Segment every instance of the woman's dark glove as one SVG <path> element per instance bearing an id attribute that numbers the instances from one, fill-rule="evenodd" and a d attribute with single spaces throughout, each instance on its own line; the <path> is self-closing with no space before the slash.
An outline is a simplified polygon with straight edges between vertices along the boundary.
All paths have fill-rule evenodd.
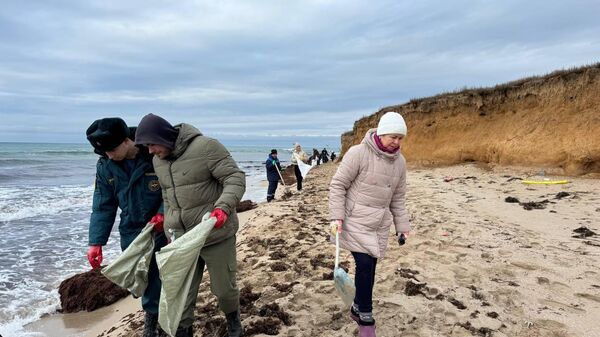
<path id="1" fill-rule="evenodd" d="M 409 235 L 409 232 L 403 232 L 398 235 L 398 242 L 400 246 L 404 245 L 405 244 L 407 239 Z"/>

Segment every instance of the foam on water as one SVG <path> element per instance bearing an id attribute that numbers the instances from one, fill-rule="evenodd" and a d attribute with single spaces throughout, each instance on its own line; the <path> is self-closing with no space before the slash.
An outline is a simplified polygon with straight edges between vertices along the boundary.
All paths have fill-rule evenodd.
<path id="1" fill-rule="evenodd" d="M 86 207 L 90 208 L 93 190 L 93 186 L 44 186 L 40 187 L 29 187 L 25 188 L 13 187 L 0 187 L 0 218 L 4 221 L 11 221 L 30 218 L 40 216 L 54 215 L 60 212 L 68 210 L 72 211 Z"/>
<path id="2" fill-rule="evenodd" d="M 11 301 L 4 307 L 0 308 L 0 333 L 4 336 L 43 336 L 43 334 L 26 332 L 22 329 L 25 325 L 39 319 L 42 315 L 54 312 L 58 309 L 59 301 L 58 291 L 55 289 L 47 291 L 41 281 L 27 280 L 21 284 L 14 288 L 11 292 L 14 297 L 20 299 L 17 301 Z M 4 302 L 1 293 L 0 298 Z"/>
<path id="3" fill-rule="evenodd" d="M 36 336 L 36 334 L 26 333 L 22 330 L 23 326 L 38 319 L 41 315 L 54 312 L 58 309 L 60 304 L 57 290 L 60 282 L 72 275 L 83 272 L 89 269 L 85 255 L 87 248 L 87 238 L 88 214 L 81 213 L 75 216 L 62 214 L 54 217 L 54 223 L 47 218 L 42 221 L 21 222 L 25 228 L 45 227 L 35 231 L 31 229 L 23 231 L 23 235 L 17 235 L 18 240 L 4 238 L 0 238 L 0 246 L 7 248 L 7 253 L 0 262 L 0 304 L 0 333 L 4 336 Z M 107 246 L 103 249 L 105 261 L 114 260 L 120 253 L 118 232 L 115 227 Z"/>

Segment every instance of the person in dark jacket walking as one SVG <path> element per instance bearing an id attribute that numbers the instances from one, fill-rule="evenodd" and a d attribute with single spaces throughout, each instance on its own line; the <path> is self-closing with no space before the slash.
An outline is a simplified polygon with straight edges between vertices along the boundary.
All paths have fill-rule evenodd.
<path id="1" fill-rule="evenodd" d="M 328 162 L 329 160 L 329 158 L 328 151 L 324 148 L 321 153 L 321 160 L 323 163 L 324 164 Z"/>
<path id="2" fill-rule="evenodd" d="M 317 149 L 313 148 L 313 154 L 309 159 L 309 163 L 310 165 L 314 165 L 313 163 L 317 162 L 316 163 L 316 165 L 320 165 L 321 159 L 321 157 Z"/>
<path id="3" fill-rule="evenodd" d="M 268 184 L 267 197 L 267 202 L 270 202 L 275 199 L 275 195 L 278 185 L 279 180 L 281 179 L 280 174 L 282 169 L 278 157 L 277 159 L 278 154 L 276 149 L 272 149 L 266 161 L 266 168 Z"/>
<path id="4" fill-rule="evenodd" d="M 224 146 L 216 140 L 204 136 L 193 126 L 184 123 L 173 126 L 159 115 L 147 114 L 141 121 L 136 132 L 136 143 L 148 146 L 149 152 L 154 155 L 153 162 L 163 193 L 165 216 L 164 220 L 165 230 L 173 241 L 196 226 L 207 212 L 217 220 L 200 252 L 182 317 L 175 337 L 193 337 L 194 310 L 205 265 L 209 273 L 211 290 L 218 300 L 219 308 L 225 313 L 228 335 L 232 337 L 242 336 L 242 329 L 240 314 L 239 291 L 236 280 L 237 263 L 236 258 L 236 235 L 239 225 L 236 208 L 245 191 L 245 173 L 239 169 L 236 163 Z"/>
<path id="5" fill-rule="evenodd" d="M 96 153 L 101 156 L 97 162 L 95 187 L 93 197 L 92 212 L 89 227 L 89 247 L 87 255 L 90 265 L 94 268 L 99 268 L 103 259 L 102 248 L 107 242 L 116 217 L 117 209 L 121 209 L 119 228 L 121 249 L 125 250 L 142 230 L 148 222 L 154 223 L 155 252 L 167 244 L 167 240 L 162 228 L 162 197 L 160 185 L 152 165 L 152 157 L 144 146 L 135 146 L 134 140 L 135 128 L 130 129 L 121 118 L 103 118 L 93 122 L 86 132 L 87 138 Z M 157 327 L 159 302 L 161 285 L 156 261 L 153 255 L 148 274 L 148 285 L 142 297 L 142 306 L 145 312 L 143 337 L 154 337 L 159 333 Z"/>

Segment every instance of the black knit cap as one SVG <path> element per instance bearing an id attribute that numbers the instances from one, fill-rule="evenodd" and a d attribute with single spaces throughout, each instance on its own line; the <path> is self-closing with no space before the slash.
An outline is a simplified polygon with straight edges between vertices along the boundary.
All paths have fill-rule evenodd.
<path id="1" fill-rule="evenodd" d="M 272 149 L 270 153 L 271 154 L 277 154 L 277 150 L 276 149 Z"/>
<path id="2" fill-rule="evenodd" d="M 103 154 L 108 151 L 112 151 L 118 146 L 127 138 L 130 136 L 130 130 L 124 121 L 120 118 L 105 118 L 94 121 L 86 131 L 87 139 L 94 148 L 95 152 L 99 154 Z"/>
<path id="3" fill-rule="evenodd" d="M 162 145 L 172 150 L 175 148 L 175 144 L 178 134 L 178 130 L 173 127 L 170 123 L 161 117 L 150 113 L 142 118 L 137 128 L 135 138 L 136 144 L 141 145 L 153 144 Z"/>

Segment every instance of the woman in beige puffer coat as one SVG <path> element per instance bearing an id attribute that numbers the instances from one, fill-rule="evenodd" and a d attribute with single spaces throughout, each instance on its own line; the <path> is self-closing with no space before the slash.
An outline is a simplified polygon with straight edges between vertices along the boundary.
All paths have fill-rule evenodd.
<path id="1" fill-rule="evenodd" d="M 375 337 L 375 323 L 372 313 L 372 295 L 377 259 L 384 256 L 392 223 L 402 245 L 410 230 L 409 218 L 405 205 L 406 179 L 406 162 L 400 151 L 400 144 L 407 131 L 406 125 L 402 116 L 394 112 L 388 112 L 381 117 L 377 129 L 372 129 L 367 132 L 361 144 L 353 146 L 348 150 L 330 184 L 329 200 L 330 216 L 333 226 L 337 227 L 341 247 L 351 251 L 356 263 L 356 274 L 355 278 L 356 294 L 350 315 L 359 325 L 359 337 Z"/>

